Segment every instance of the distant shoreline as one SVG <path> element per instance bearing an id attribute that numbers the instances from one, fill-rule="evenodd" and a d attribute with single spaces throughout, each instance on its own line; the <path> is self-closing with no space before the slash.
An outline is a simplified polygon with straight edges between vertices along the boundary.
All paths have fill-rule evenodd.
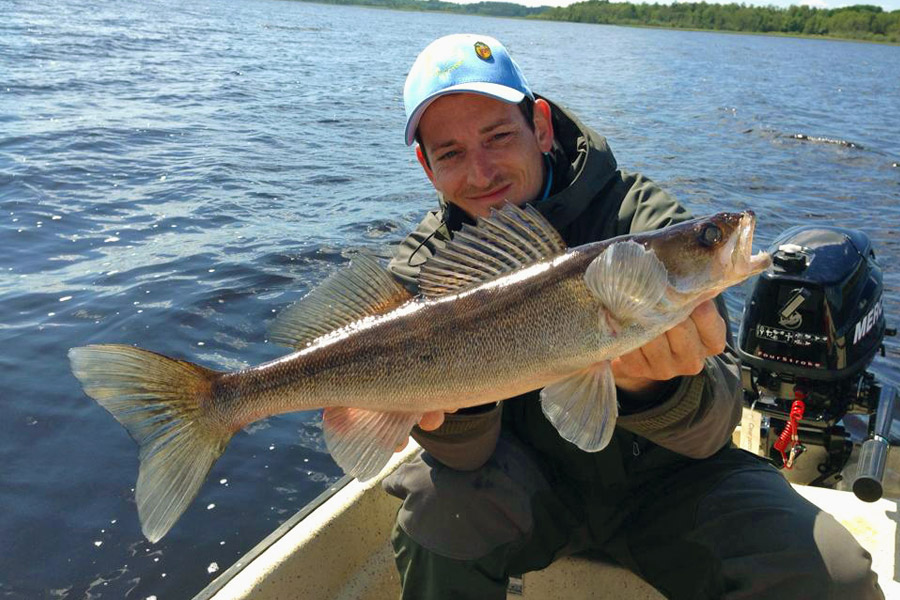
<path id="1" fill-rule="evenodd" d="M 605 25 L 646 29 L 652 29 L 672 31 L 688 31 L 693 32 L 741 35 L 766 36 L 838 42 L 867 43 L 894 46 L 900 46 L 900 42 L 881 40 L 832 36 L 813 34 L 749 31 L 720 30 L 650 25 L 626 24 L 610 24 Z M 301 1 L 319 3 L 318 0 L 299 0 Z M 551 21 L 551 19 L 538 19 L 532 18 L 531 20 L 544 20 Z M 587 25 L 598 25 L 594 23 L 580 23 Z"/>
<path id="2" fill-rule="evenodd" d="M 857 5 L 835 9 L 822 9 L 792 6 L 788 8 L 761 7 L 732 4 L 680 3 L 676 5 L 613 3 L 603 0 L 589 0 L 557 8 L 548 6 L 530 7 L 509 2 L 484 1 L 468 4 L 460 4 L 443 0 L 298 0 L 303 2 L 332 5 L 350 5 L 406 11 L 442 13 L 580 23 L 667 30 L 759 35 L 821 40 L 861 42 L 900 46 L 900 10 L 885 12 L 879 7 L 868 5 Z M 743 24 L 749 21 L 765 22 L 769 30 L 728 27 L 719 28 L 696 26 L 698 20 Z M 779 25 L 783 27 L 817 29 L 827 33 L 810 33 L 803 31 L 782 31 L 773 29 Z M 671 20 L 673 24 L 657 22 L 666 19 Z M 658 21 L 642 23 L 641 19 Z M 839 30 L 854 27 L 855 31 Z"/>

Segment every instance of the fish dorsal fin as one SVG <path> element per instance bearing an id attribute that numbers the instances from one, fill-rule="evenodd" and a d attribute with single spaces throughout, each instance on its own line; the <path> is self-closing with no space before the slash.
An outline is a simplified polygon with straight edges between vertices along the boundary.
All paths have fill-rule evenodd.
<path id="1" fill-rule="evenodd" d="M 436 254 L 422 266 L 419 276 L 419 290 L 425 296 L 431 298 L 460 292 L 498 278 L 508 273 L 556 256 L 565 252 L 566 246 L 559 234 L 547 220 L 535 209 L 528 204 L 524 209 L 508 203 L 499 210 L 492 209 L 490 217 L 478 219 L 476 226 L 464 225 L 443 248 L 437 250 Z"/>
<path id="2" fill-rule="evenodd" d="M 308 346 L 313 340 L 365 317 L 386 313 L 411 299 L 412 295 L 375 259 L 364 255 L 358 255 L 352 259 L 350 266 L 334 273 L 302 299 L 285 309 L 278 315 L 269 328 L 270 338 L 273 342 L 300 350 Z"/>

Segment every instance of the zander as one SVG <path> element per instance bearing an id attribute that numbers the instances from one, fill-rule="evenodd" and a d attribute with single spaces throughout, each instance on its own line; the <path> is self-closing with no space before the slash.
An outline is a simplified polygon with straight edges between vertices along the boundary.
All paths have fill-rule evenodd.
<path id="1" fill-rule="evenodd" d="M 751 255 L 755 218 L 751 212 L 718 214 L 657 230 L 567 249 L 558 232 L 530 205 L 523 210 L 509 204 L 473 226 L 466 226 L 422 267 L 419 280 L 420 296 L 415 298 L 373 259 L 360 256 L 278 317 L 271 329 L 271 339 L 297 349 L 283 358 L 228 374 L 126 345 L 92 345 L 69 350 L 72 369 L 86 392 L 117 418 L 140 446 L 140 467 L 135 497 L 144 535 L 153 543 L 165 535 L 196 495 L 207 474 L 236 431 L 256 420 L 278 413 L 332 407 L 322 425 L 327 446 L 339 466 L 362 481 L 377 475 L 425 411 L 457 409 L 502 400 L 540 388 L 543 411 L 562 436 L 585 451 L 600 451 L 611 439 L 618 413 L 615 384 L 608 361 L 641 346 L 687 318 L 697 305 L 770 265 L 768 254 Z"/>

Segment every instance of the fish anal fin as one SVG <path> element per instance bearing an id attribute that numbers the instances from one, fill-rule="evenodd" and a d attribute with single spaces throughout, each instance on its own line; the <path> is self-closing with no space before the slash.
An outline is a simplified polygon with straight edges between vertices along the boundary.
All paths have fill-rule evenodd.
<path id="1" fill-rule="evenodd" d="M 585 272 L 584 279 L 586 284 L 614 318 L 621 322 L 632 322 L 653 311 L 666 292 L 668 285 L 668 273 L 666 268 L 653 252 L 633 241 L 629 240 L 612 244 L 591 262 Z"/>
<path id="2" fill-rule="evenodd" d="M 615 382 L 608 362 L 602 362 L 543 388 L 540 394 L 542 407 L 544 413 L 563 438 L 587 452 L 594 452 L 604 449 L 611 439 L 618 415 L 618 408 Z"/>
<path id="3" fill-rule="evenodd" d="M 269 327 L 270 338 L 273 342 L 300 350 L 309 345 L 313 340 L 365 317 L 386 313 L 411 299 L 412 295 L 374 258 L 364 255 L 359 255 L 353 258 L 349 267 L 339 270 L 297 302 L 282 311 Z"/>
<path id="4" fill-rule="evenodd" d="M 323 428 L 326 445 L 333 458 L 345 472 L 361 481 L 367 480 L 377 475 L 389 461 L 396 449 L 406 441 L 412 428 L 422 417 L 422 413 L 392 412 L 385 412 L 346 407 L 329 407 L 323 411 Z"/>
<path id="5" fill-rule="evenodd" d="M 464 225 L 444 247 L 437 250 L 434 256 L 422 266 L 419 276 L 419 289 L 424 296 L 430 298 L 461 292 L 499 278 L 511 272 L 557 256 L 566 251 L 566 245 L 556 230 L 538 211 L 529 205 L 523 209 L 507 202 L 500 210 L 492 209 L 491 216 L 478 219 L 476 226 Z"/>

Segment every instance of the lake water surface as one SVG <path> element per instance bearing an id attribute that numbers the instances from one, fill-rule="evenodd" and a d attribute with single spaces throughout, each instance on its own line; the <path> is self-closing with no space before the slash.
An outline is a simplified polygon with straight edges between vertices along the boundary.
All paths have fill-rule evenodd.
<path id="1" fill-rule="evenodd" d="M 607 137 L 623 168 L 644 171 L 699 214 L 752 207 L 760 217 L 759 244 L 764 245 L 789 226 L 807 221 L 856 227 L 870 234 L 886 273 L 886 315 L 895 327 L 900 317 L 900 48 L 867 44 L 411 13 L 266 0 L 134 3 L 121 0 L 0 0 L 0 369 L 0 599 L 189 598 L 263 537 L 342 475 L 323 449 L 318 413 L 291 414 L 259 422 L 236 436 L 191 507 L 162 542 L 152 546 L 141 535 L 133 499 L 137 450 L 122 427 L 81 391 L 65 359 L 68 348 L 88 343 L 129 342 L 224 369 L 258 363 L 286 352 L 265 341 L 267 321 L 362 249 L 384 256 L 436 201 L 411 151 L 402 144 L 402 85 L 415 54 L 437 35 L 479 31 L 505 41 L 537 91 L 569 107 Z M 887 357 L 873 367 L 882 378 L 900 384 L 898 342 L 889 338 Z M 741 290 L 729 299 L 734 317 L 740 314 Z"/>

